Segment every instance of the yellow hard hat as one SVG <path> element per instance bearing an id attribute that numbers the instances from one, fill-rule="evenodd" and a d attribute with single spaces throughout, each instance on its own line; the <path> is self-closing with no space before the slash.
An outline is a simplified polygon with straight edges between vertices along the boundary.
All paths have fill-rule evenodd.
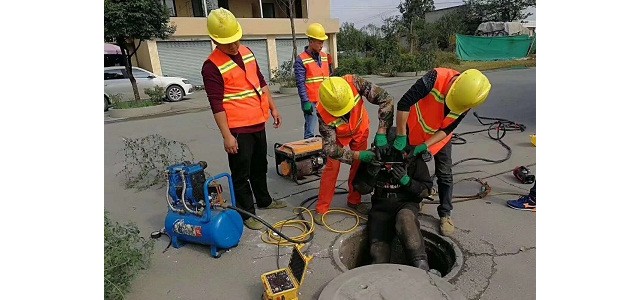
<path id="1" fill-rule="evenodd" d="M 313 23 L 308 26 L 308 27 L 306 31 L 306 35 L 311 38 L 324 41 L 328 38 L 322 25 L 318 23 Z"/>
<path id="2" fill-rule="evenodd" d="M 452 112 L 459 114 L 484 103 L 491 89 L 491 85 L 487 77 L 477 69 L 469 69 L 460 74 L 454 82 L 446 96 L 445 101 L 446 104 Z"/>
<path id="3" fill-rule="evenodd" d="M 229 11 L 223 8 L 218 8 L 210 12 L 207 19 L 207 26 L 210 38 L 221 44 L 228 44 L 236 42 L 241 38 L 243 33 L 240 25 L 233 14 Z"/>
<path id="4" fill-rule="evenodd" d="M 345 115 L 355 106 L 355 96 L 348 82 L 343 77 L 329 77 L 323 81 L 320 87 L 319 94 L 320 102 L 325 109 L 333 116 L 338 117 Z"/>

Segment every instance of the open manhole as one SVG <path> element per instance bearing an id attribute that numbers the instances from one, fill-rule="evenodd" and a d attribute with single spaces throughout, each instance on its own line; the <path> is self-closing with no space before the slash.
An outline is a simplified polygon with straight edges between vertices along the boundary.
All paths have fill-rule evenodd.
<path id="1" fill-rule="evenodd" d="M 462 253 L 455 243 L 448 238 L 441 236 L 422 227 L 421 231 L 424 238 L 427 255 L 430 268 L 438 270 L 446 281 L 452 278 L 458 273 L 462 265 Z M 359 267 L 371 264 L 371 257 L 369 251 L 369 243 L 366 231 L 364 228 L 341 237 L 337 240 L 333 246 L 333 255 L 334 261 L 343 272 Z M 403 249 L 397 236 L 392 243 L 391 263 L 409 265 L 405 257 Z"/>

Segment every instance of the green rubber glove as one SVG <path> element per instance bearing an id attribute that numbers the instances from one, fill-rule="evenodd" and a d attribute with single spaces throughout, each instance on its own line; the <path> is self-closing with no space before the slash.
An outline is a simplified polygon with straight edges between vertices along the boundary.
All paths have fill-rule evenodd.
<path id="1" fill-rule="evenodd" d="M 303 106 L 303 111 L 305 115 L 311 115 L 313 111 L 313 104 L 312 106 L 311 102 L 305 102 Z"/>
<path id="2" fill-rule="evenodd" d="M 424 162 L 428 162 L 432 160 L 432 155 L 429 150 L 426 144 L 423 143 L 415 147 L 413 151 L 410 155 L 410 157 L 416 157 L 422 154 L 422 158 Z"/>
<path id="3" fill-rule="evenodd" d="M 371 151 L 366 150 L 364 151 L 360 151 L 359 154 L 359 158 L 357 158 L 363 162 L 368 163 L 374 160 L 375 156 L 375 153 Z"/>
<path id="4" fill-rule="evenodd" d="M 401 185 L 406 186 L 408 185 L 410 181 L 410 177 L 408 175 L 404 175 L 400 180 Z"/>
<path id="5" fill-rule="evenodd" d="M 423 152 L 427 151 L 428 149 L 427 145 L 423 143 L 415 147 L 413 152 L 413 156 L 416 156 Z"/>
<path id="6" fill-rule="evenodd" d="M 398 135 L 395 139 L 393 145 L 395 149 L 399 151 L 403 151 L 406 148 L 407 144 L 407 136 L 405 135 Z"/>
<path id="7" fill-rule="evenodd" d="M 401 185 L 405 186 L 409 185 L 410 181 L 410 177 L 407 174 L 406 167 L 402 166 L 398 165 L 400 166 L 395 166 L 391 171 L 392 176 L 397 180 L 399 181 Z"/>
<path id="8" fill-rule="evenodd" d="M 382 134 L 378 133 L 375 136 L 375 146 L 378 147 L 383 147 L 388 145 L 388 142 L 386 134 Z"/>

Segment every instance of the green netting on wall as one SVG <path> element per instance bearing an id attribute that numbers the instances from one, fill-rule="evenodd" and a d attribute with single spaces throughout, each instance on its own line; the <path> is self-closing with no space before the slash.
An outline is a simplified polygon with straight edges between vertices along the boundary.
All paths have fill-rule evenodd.
<path id="1" fill-rule="evenodd" d="M 530 48 L 534 39 L 528 35 L 510 36 L 497 36 L 493 37 L 460 35 L 456 34 L 456 53 L 460 60 L 469 61 L 482 61 L 505 60 L 511 60 L 526 57 L 529 53 Z"/>

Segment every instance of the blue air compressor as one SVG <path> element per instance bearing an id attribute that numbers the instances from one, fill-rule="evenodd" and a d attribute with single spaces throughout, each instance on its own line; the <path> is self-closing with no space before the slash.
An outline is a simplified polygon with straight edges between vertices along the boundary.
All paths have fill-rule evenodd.
<path id="1" fill-rule="evenodd" d="M 237 246 L 243 232 L 243 222 L 239 213 L 234 210 L 221 207 L 229 205 L 222 195 L 222 187 L 216 180 L 226 177 L 228 182 L 231 205 L 235 207 L 235 196 L 231 176 L 227 173 L 222 173 L 207 179 L 203 170 L 208 166 L 203 160 L 197 163 L 186 162 L 171 165 L 165 169 L 167 184 L 166 199 L 168 206 L 168 211 L 165 220 L 165 231 L 171 239 L 171 245 L 175 248 L 181 247 L 185 242 L 201 244 L 210 246 L 210 254 L 216 258 L 220 257 L 219 249 L 227 249 Z"/>

